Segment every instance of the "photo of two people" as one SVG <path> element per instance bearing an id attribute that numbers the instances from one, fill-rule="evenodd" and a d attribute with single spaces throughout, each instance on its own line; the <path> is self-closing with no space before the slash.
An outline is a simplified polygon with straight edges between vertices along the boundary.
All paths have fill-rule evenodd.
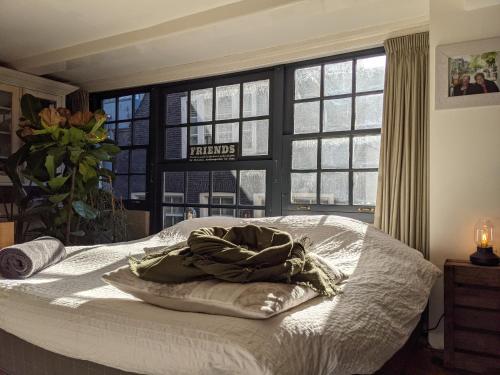
<path id="1" fill-rule="evenodd" d="M 477 55 L 460 56 L 449 58 L 448 66 L 449 74 L 449 89 L 448 96 L 456 96 L 480 94 L 499 92 L 500 78 L 498 72 L 498 64 L 500 61 L 500 50 L 493 52 L 488 52 Z"/>

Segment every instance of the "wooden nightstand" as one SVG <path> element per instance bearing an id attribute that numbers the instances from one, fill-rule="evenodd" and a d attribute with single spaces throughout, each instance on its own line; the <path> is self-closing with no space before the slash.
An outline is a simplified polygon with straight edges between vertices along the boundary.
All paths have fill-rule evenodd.
<path id="1" fill-rule="evenodd" d="M 449 368 L 466 370 L 484 374 L 500 374 L 500 266 L 492 267 L 476 266 L 467 261 L 457 260 L 447 260 L 444 269 L 445 330 L 445 345 L 444 358 L 445 366 Z"/>

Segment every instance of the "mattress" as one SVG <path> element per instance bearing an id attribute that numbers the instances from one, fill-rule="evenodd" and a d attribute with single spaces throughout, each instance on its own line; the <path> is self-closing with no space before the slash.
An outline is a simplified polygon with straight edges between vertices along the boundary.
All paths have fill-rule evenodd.
<path id="1" fill-rule="evenodd" d="M 26 280 L 0 280 L 0 328 L 34 345 L 65 356 L 89 361 L 130 372 L 155 375 L 166 374 L 354 374 L 374 373 L 407 341 L 425 306 L 432 286 L 440 271 L 424 259 L 420 253 L 391 238 L 370 225 L 346 218 L 331 216 L 290 216 L 258 219 L 204 218 L 185 221 L 143 240 L 117 244 L 69 248 L 67 259 Z M 100 278 L 102 274 L 125 264 L 127 255 L 141 255 L 145 248 L 171 244 L 185 239 L 194 228 L 217 225 L 228 226 L 249 223 L 276 227 L 290 232 L 294 238 L 309 237 L 312 250 L 350 275 L 343 287 L 343 293 L 333 298 L 316 298 L 294 309 L 264 321 L 168 310 L 146 304 L 104 283 Z"/>

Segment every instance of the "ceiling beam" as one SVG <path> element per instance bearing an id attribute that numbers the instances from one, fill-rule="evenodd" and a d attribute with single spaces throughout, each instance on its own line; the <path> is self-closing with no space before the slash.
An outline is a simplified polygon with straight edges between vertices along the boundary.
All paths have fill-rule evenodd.
<path id="1" fill-rule="evenodd" d="M 149 27 L 83 43 L 68 47 L 13 61 L 9 65 L 18 70 L 33 73 L 42 73 L 46 74 L 55 73 L 52 67 L 60 66 L 60 63 L 70 60 L 80 58 L 153 40 L 169 35 L 199 28 L 227 20 L 289 5 L 305 0 L 242 0 L 237 2 L 207 10 L 202 12 L 182 17 Z"/>

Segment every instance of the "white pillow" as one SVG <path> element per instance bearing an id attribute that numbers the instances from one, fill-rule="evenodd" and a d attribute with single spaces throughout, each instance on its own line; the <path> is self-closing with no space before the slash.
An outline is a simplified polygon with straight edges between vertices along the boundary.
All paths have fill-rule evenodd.
<path id="1" fill-rule="evenodd" d="M 196 281 L 178 284 L 166 284 L 142 280 L 133 274 L 127 265 L 105 274 L 101 277 L 105 282 L 148 303 L 173 310 L 205 313 L 255 319 L 266 319 L 299 305 L 317 296 L 316 292 L 305 286 L 292 284 L 264 282 L 244 283 L 234 283 L 217 280 Z"/>

